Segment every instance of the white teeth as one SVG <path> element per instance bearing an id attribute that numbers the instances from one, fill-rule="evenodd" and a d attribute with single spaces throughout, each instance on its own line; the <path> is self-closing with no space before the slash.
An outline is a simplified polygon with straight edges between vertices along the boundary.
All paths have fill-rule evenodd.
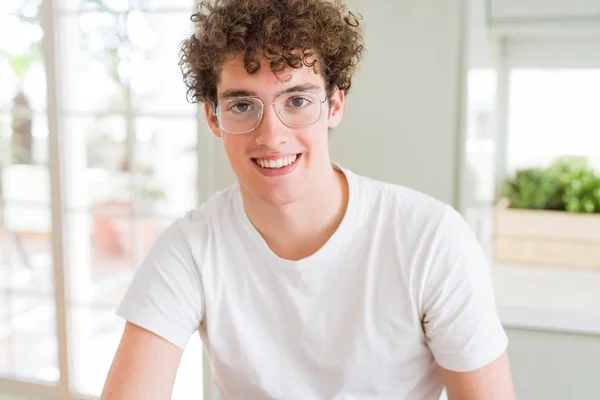
<path id="1" fill-rule="evenodd" d="M 263 159 L 255 159 L 256 163 L 260 165 L 261 167 L 266 168 L 276 169 L 284 167 L 289 165 L 293 163 L 297 159 L 297 155 L 291 155 L 275 160 L 271 159 L 267 160 Z"/>

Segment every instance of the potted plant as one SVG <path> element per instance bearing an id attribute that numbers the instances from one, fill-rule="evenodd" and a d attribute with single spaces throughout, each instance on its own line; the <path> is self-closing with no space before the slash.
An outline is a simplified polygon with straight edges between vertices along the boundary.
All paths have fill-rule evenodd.
<path id="1" fill-rule="evenodd" d="M 590 168 L 585 157 L 560 157 L 547 168 L 533 168 L 521 169 L 505 181 L 502 199 L 498 202 L 495 212 L 493 247 L 495 259 L 499 261 L 564 266 L 600 268 L 600 175 Z"/>
<path id="2" fill-rule="evenodd" d="M 146 185 L 134 189 L 134 202 L 115 199 L 96 203 L 92 206 L 93 220 L 93 236 L 96 244 L 104 254 L 131 259 L 132 253 L 132 230 L 134 225 L 138 226 L 136 238 L 140 245 L 145 248 L 154 238 L 159 228 L 155 218 L 160 214 L 159 209 L 162 202 L 166 197 L 166 193 L 158 186 Z"/>
<path id="3" fill-rule="evenodd" d="M 112 227 L 119 254 L 133 261 L 133 247 L 132 238 L 135 237 L 136 241 L 135 246 L 143 251 L 148 248 L 160 230 L 160 223 L 157 219 L 160 213 L 158 210 L 162 201 L 166 198 L 166 193 L 158 186 L 150 183 L 134 188 L 134 219 L 120 219 L 112 221 Z M 136 228 L 136 234 L 132 237 L 132 229 Z"/>

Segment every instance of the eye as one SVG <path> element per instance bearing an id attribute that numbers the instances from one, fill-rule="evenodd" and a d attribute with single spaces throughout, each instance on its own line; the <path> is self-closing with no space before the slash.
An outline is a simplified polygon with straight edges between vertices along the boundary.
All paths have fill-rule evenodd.
<path id="1" fill-rule="evenodd" d="M 240 101 L 238 102 L 232 102 L 227 109 L 227 111 L 228 111 L 241 114 L 242 113 L 247 113 L 252 111 L 253 110 L 253 106 L 250 102 L 244 101 Z"/>
<path id="2" fill-rule="evenodd" d="M 296 96 L 289 99 L 288 104 L 294 108 L 301 108 L 307 106 L 310 102 L 310 100 L 304 97 L 298 96 Z"/>

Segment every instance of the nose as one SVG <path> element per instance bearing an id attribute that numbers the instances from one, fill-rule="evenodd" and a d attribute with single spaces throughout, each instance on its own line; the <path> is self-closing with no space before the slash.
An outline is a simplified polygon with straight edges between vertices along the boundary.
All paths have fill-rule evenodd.
<path id="1" fill-rule="evenodd" d="M 282 144 L 286 143 L 289 128 L 279 119 L 275 106 L 271 103 L 264 106 L 262 119 L 258 127 L 255 129 L 254 134 L 257 144 L 269 148 L 277 149 Z"/>

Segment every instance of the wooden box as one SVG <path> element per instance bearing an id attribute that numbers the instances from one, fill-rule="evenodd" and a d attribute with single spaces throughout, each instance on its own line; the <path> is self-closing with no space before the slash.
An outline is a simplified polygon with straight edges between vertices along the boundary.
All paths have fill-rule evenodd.
<path id="1" fill-rule="evenodd" d="M 573 267 L 596 268 L 600 270 L 600 214 L 586 214 L 570 213 L 562 211 L 528 210 L 512 209 L 508 207 L 508 202 L 504 199 L 496 206 L 494 218 L 494 232 L 493 245 L 494 257 L 497 261 L 508 262 Z"/>

